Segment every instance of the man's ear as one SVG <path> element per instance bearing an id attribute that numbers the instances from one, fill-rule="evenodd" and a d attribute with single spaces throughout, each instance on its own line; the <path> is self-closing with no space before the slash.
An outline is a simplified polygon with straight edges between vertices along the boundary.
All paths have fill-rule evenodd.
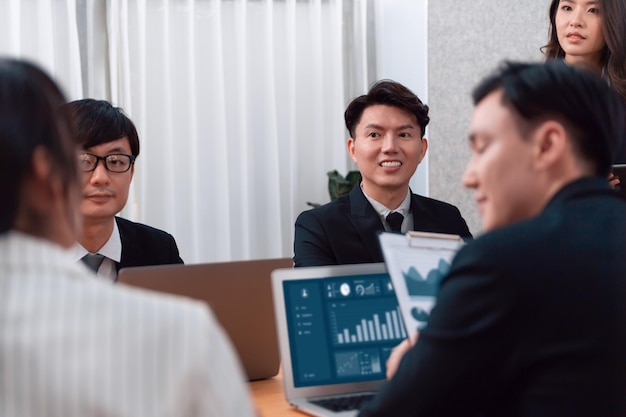
<path id="1" fill-rule="evenodd" d="M 353 138 L 349 138 L 347 141 L 347 150 L 349 155 L 353 161 L 354 163 L 358 165 L 358 163 L 355 157 L 355 139 Z"/>
<path id="2" fill-rule="evenodd" d="M 569 141 L 567 132 L 562 124 L 556 121 L 551 120 L 543 123 L 535 129 L 533 136 L 533 140 L 535 144 L 535 160 L 537 168 L 548 168 L 561 160 L 567 151 Z"/>
<path id="3" fill-rule="evenodd" d="M 421 139 L 422 143 L 421 153 L 419 157 L 418 164 L 421 163 L 426 154 L 428 147 L 428 140 L 426 137 L 422 137 Z"/>

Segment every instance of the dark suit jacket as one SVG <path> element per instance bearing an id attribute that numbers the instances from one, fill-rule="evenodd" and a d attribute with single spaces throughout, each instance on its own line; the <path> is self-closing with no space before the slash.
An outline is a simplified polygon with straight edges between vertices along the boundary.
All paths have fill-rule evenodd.
<path id="1" fill-rule="evenodd" d="M 436 303 L 427 326 L 421 331 L 418 342 L 404 357 L 394 378 L 384 386 L 378 397 L 360 413 L 360 417 L 391 416 L 572 417 L 625 417 L 626 378 L 626 204 L 610 188 L 604 178 L 586 178 L 569 184 L 558 192 L 539 216 L 486 234 L 470 242 L 457 253 L 447 277 L 443 279 Z"/>
<path id="2" fill-rule="evenodd" d="M 117 271 L 125 267 L 183 263 L 173 236 L 161 230 L 142 224 L 133 222 L 120 217 L 115 217 L 120 234 L 122 247 L 121 259 L 117 266 Z"/>
<path id="3" fill-rule="evenodd" d="M 361 190 L 360 185 L 356 184 L 350 192 L 325 205 L 301 213 L 295 222 L 294 267 L 343 264 L 382 262 L 383 259 L 378 240 L 378 231 L 384 231 L 384 227 L 378 215 Z M 458 209 L 454 206 L 447 203 L 418 195 L 411 194 L 411 207 L 414 223 L 414 230 L 418 231 L 457 234 L 470 239 L 471 234 Z"/>

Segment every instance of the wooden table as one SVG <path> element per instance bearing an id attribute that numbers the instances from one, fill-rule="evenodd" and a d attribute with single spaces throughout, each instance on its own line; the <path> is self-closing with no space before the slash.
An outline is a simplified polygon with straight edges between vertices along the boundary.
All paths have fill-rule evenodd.
<path id="1" fill-rule="evenodd" d="M 249 383 L 254 402 L 261 417 L 302 417 L 306 415 L 299 412 L 289 405 L 285 398 L 283 386 L 282 373 L 279 372 L 277 376 L 273 378 L 263 380 L 255 381 Z"/>

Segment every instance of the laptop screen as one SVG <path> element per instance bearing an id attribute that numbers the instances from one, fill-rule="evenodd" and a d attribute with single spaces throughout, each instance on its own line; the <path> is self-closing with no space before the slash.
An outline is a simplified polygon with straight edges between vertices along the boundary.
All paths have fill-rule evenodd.
<path id="1" fill-rule="evenodd" d="M 385 377 L 385 363 L 391 351 L 406 335 L 388 273 L 370 273 L 326 278 L 291 280 L 283 281 L 283 288 L 294 386 L 299 387 L 379 380 Z"/>

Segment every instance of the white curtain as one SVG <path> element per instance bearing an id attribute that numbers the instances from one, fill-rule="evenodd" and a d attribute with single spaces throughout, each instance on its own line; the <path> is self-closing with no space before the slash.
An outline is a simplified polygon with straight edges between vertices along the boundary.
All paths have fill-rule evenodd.
<path id="1" fill-rule="evenodd" d="M 5 56 L 28 60 L 37 64 L 46 69 L 49 74 L 57 80 L 66 95 L 77 97 L 82 95 L 82 87 L 81 66 L 78 39 L 76 12 L 76 0 L 0 0 L 0 56 Z"/>
<path id="2" fill-rule="evenodd" d="M 32 42 L 47 42 L 43 52 L 45 65 L 66 81 L 77 80 L 69 98 L 90 97 L 107 99 L 124 109 L 139 129 L 141 147 L 129 200 L 122 216 L 157 227 L 174 234 L 186 263 L 292 256 L 294 218 L 311 202 L 324 203 L 329 201 L 326 172 L 335 169 L 345 173 L 352 168 L 346 155 L 343 116 L 346 104 L 354 95 L 364 93 L 373 79 L 372 0 L 106 0 L 47 0 L 25 0 L 42 17 L 53 9 L 52 16 L 63 14 L 67 24 L 63 29 L 55 26 Z M 83 75 L 77 76 L 47 54 L 59 34 L 71 30 L 63 46 L 72 46 L 66 60 Z M 23 9 L 24 0 L 9 3 L 12 16 L 22 10 L 21 20 L 31 28 L 35 26 Z"/>
<path id="3" fill-rule="evenodd" d="M 344 94 L 344 3 L 340 1 L 268 1 L 168 0 L 122 1 L 108 0 L 108 22 L 112 100 L 130 113 L 141 131 L 142 151 L 137 164 L 133 195 L 124 215 L 173 232 L 187 262 L 292 256 L 293 224 L 298 213 L 307 208 L 306 201 L 327 202 L 326 172 L 333 169 L 347 172 L 343 115 L 346 98 Z"/>

